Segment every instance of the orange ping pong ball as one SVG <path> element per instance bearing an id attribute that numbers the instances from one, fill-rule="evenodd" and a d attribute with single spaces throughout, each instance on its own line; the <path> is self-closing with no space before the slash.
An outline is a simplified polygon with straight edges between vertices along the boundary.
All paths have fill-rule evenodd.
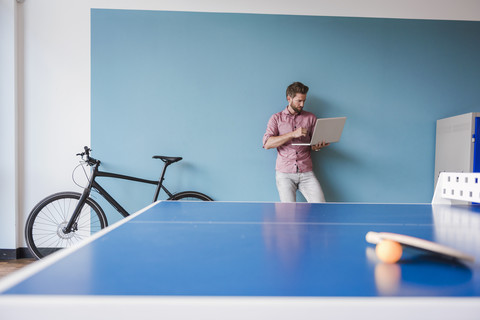
<path id="1" fill-rule="evenodd" d="M 395 263 L 400 260 L 403 250 L 402 251 L 402 246 L 397 242 L 390 240 L 382 240 L 376 245 L 376 249 L 375 249 L 377 257 L 383 262 L 388 263 Z"/>

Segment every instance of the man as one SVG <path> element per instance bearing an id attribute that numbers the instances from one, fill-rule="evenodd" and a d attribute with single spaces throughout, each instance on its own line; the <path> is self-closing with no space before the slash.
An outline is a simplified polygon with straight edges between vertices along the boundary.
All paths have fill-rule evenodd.
<path id="1" fill-rule="evenodd" d="M 286 89 L 286 97 L 289 105 L 282 111 L 272 115 L 268 123 L 266 132 L 263 138 L 263 147 L 266 149 L 277 148 L 276 173 L 276 183 L 281 202 L 295 202 L 297 188 L 302 193 L 308 202 L 325 202 L 324 196 L 321 186 L 314 174 L 311 156 L 311 150 L 318 151 L 330 144 L 323 142 L 313 146 L 295 146 L 291 143 L 309 143 L 311 139 L 316 121 L 316 116 L 312 113 L 303 110 L 307 94 L 309 88 L 300 82 L 294 82 Z"/>

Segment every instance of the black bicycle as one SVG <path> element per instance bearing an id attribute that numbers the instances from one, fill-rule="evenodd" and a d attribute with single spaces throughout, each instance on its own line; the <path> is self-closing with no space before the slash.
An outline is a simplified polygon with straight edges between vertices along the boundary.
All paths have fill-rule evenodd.
<path id="1" fill-rule="evenodd" d="M 36 258 L 40 259 L 60 249 L 69 247 L 76 243 L 106 227 L 108 223 L 105 213 L 98 203 L 89 196 L 93 188 L 105 199 L 124 217 L 131 215 L 96 181 L 96 177 L 104 177 L 121 179 L 156 185 L 156 190 L 153 198 L 153 202 L 157 201 L 160 191 L 163 190 L 168 196 L 168 200 L 175 200 L 214 201 L 210 197 L 202 193 L 194 191 L 185 191 L 173 194 L 163 185 L 163 183 L 167 167 L 176 162 L 180 161 L 183 157 L 153 156 L 154 159 L 160 159 L 165 163 L 159 180 L 149 180 L 115 173 L 99 171 L 101 161 L 90 157 L 90 148 L 84 146 L 84 152 L 77 154 L 82 159 L 81 163 L 92 168 L 88 184 L 84 189 L 83 193 L 73 192 L 62 192 L 51 195 L 39 202 L 30 213 L 25 228 L 26 241 L 29 249 Z"/>

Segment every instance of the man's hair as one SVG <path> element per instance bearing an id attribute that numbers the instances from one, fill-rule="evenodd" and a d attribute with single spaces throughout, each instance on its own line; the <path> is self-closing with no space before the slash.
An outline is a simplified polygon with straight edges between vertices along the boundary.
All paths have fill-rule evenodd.
<path id="1" fill-rule="evenodd" d="M 300 82 L 295 82 L 293 83 L 287 87 L 286 94 L 287 98 L 289 96 L 293 98 L 294 98 L 297 93 L 303 94 L 307 94 L 309 88 L 310 87 L 306 86 Z"/>

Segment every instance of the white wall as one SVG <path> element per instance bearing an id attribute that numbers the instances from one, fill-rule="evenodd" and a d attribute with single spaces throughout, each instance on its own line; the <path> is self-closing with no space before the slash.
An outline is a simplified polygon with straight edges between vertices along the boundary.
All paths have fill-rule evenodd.
<path id="1" fill-rule="evenodd" d="M 0 168 L 0 202 L 3 207 L 0 216 L 0 250 L 24 246 L 23 229 L 26 217 L 34 204 L 52 192 L 75 189 L 70 177 L 72 169 L 77 163 L 74 155 L 85 145 L 90 144 L 90 8 L 99 8 L 252 13 L 401 18 L 420 19 L 480 20 L 480 0 L 345 0 L 341 1 L 323 0 L 299 0 L 295 1 L 279 0 L 247 0 L 234 2 L 218 0 L 26 0 L 20 5 L 13 0 L 0 0 L 0 28 L 1 32 L 0 61 L 1 145 Z M 20 72 L 15 72 L 13 65 L 23 53 L 15 54 L 15 6 L 21 6 L 23 18 L 19 36 L 24 35 L 24 73 L 20 62 Z M 16 75 L 23 79 L 17 91 L 14 86 Z M 10 185 L 18 185 L 19 192 L 18 201 L 15 201 L 15 192 Z M 15 134 L 16 127 L 21 133 Z"/>
<path id="2" fill-rule="evenodd" d="M 15 110 L 16 101 L 15 86 L 15 24 L 16 18 L 15 5 L 13 1 L 1 1 L 0 6 L 0 106 L 0 193 L 2 208 L 0 212 L 0 248 L 15 248 L 16 244 L 16 217 L 15 213 L 16 203 L 16 184 L 15 143 L 16 145 L 15 134 L 16 129 Z"/>

